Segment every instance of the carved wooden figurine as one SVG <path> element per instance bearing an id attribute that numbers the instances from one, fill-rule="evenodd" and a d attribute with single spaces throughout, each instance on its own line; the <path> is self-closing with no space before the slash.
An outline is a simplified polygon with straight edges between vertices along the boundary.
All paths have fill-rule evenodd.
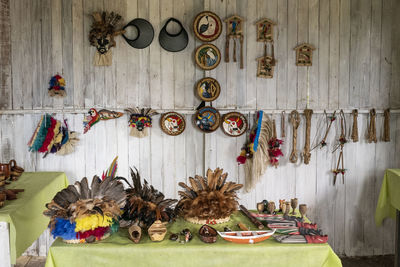
<path id="1" fill-rule="evenodd" d="M 237 61 L 236 56 L 236 40 L 238 39 L 240 43 L 240 69 L 243 69 L 243 42 L 244 38 L 243 33 L 243 27 L 244 19 L 241 17 L 237 15 L 233 15 L 224 20 L 225 23 L 226 21 L 226 28 L 227 28 L 226 32 L 227 36 L 226 37 L 225 58 L 225 62 L 229 62 L 229 44 L 231 39 L 233 39 L 234 44 L 233 53 L 233 61 L 235 62 Z"/>
<path id="2" fill-rule="evenodd" d="M 307 43 L 299 45 L 293 49 L 296 50 L 296 65 L 299 66 L 312 66 L 312 56 L 313 50 L 317 49 L 312 45 Z"/>

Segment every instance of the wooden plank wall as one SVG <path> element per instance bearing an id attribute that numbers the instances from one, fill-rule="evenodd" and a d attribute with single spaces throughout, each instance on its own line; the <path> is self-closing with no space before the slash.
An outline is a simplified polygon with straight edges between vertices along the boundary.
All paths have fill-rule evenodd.
<path id="1" fill-rule="evenodd" d="M 212 134 L 203 134 L 193 128 L 191 111 L 200 103 L 194 93 L 194 84 L 205 75 L 215 77 L 221 84 L 222 92 L 213 105 L 222 110 L 237 109 L 253 120 L 252 112 L 257 109 L 267 110 L 278 121 L 278 133 L 280 128 L 280 116 L 273 111 L 279 109 L 305 109 L 307 101 L 307 85 L 310 89 L 310 108 L 317 109 L 385 108 L 400 109 L 400 33 L 394 25 L 399 25 L 400 2 L 393 0 L 224 0 L 220 1 L 170 0 L 12 0 L 0 0 L 0 107 L 4 114 L 0 116 L 0 160 L 5 161 L 14 158 L 29 171 L 60 170 L 65 171 L 71 182 L 86 176 L 98 174 L 107 167 L 115 155 L 119 155 L 119 174 L 127 177 L 129 166 L 136 166 L 144 177 L 170 197 L 177 197 L 177 184 L 193 174 L 203 174 L 207 168 L 223 167 L 234 181 L 244 182 L 242 167 L 237 166 L 235 159 L 246 137 L 229 138 L 219 130 Z M 386 221 L 383 228 L 375 228 L 373 217 L 384 169 L 398 167 L 400 162 L 400 116 L 393 114 L 391 118 L 391 143 L 366 144 L 364 136 L 367 128 L 367 114 L 359 116 L 360 143 L 346 145 L 345 157 L 347 172 L 345 184 L 332 185 L 331 169 L 336 159 L 331 147 L 313 152 L 310 165 L 290 164 L 285 156 L 279 169 L 269 169 L 256 189 L 247 194 L 240 193 L 241 202 L 252 209 L 259 200 L 297 197 L 309 206 L 309 216 L 321 226 L 329 236 L 329 242 L 337 253 L 349 255 L 372 255 L 393 253 L 393 221 Z M 74 154 L 63 157 L 50 155 L 45 160 L 39 155 L 28 153 L 26 145 L 42 113 L 52 109 L 82 110 L 92 107 L 119 109 L 139 105 L 164 110 L 185 110 L 188 126 L 183 134 L 177 137 L 167 136 L 159 129 L 157 116 L 149 137 L 144 139 L 130 138 L 126 117 L 99 123 L 83 137 Z M 212 10 L 223 18 L 236 13 L 246 18 L 244 50 L 244 69 L 240 70 L 236 63 L 222 63 L 215 70 L 204 72 L 196 67 L 193 58 L 193 50 L 202 43 L 193 37 L 191 26 L 194 16 L 202 10 Z M 109 67 L 93 67 L 94 50 L 87 38 L 91 23 L 91 12 L 104 9 L 120 12 L 126 22 L 137 17 L 148 19 L 153 25 L 156 35 L 150 47 L 142 50 L 134 49 L 117 36 L 117 47 L 113 49 L 113 65 Z M 257 43 L 254 22 L 263 17 L 267 17 L 277 22 L 275 37 L 275 54 L 278 62 L 273 79 L 256 79 L 256 58 L 263 54 L 263 44 Z M 172 15 L 183 22 L 190 36 L 188 48 L 179 53 L 168 53 L 159 46 L 157 36 L 165 21 Z M 316 46 L 312 68 L 296 67 L 294 47 L 301 42 L 309 42 Z M 62 100 L 49 98 L 47 94 L 48 81 L 57 71 L 66 78 L 68 96 Z M 67 112 L 55 115 L 60 119 L 67 119 L 71 128 L 81 132 L 83 115 Z M 51 240 L 47 232 L 30 249 L 28 253 L 45 255 Z M 312 138 L 323 129 L 323 114 L 313 116 Z M 283 152 L 288 156 L 291 134 L 289 125 L 286 120 L 286 144 Z M 299 130 L 298 149 L 302 149 L 304 142 L 304 118 Z M 378 139 L 382 134 L 383 116 L 377 115 Z M 223 52 L 225 28 L 221 37 L 214 42 Z M 339 130 L 337 125 L 329 137 L 330 145 L 338 136 Z M 350 115 L 346 115 L 349 128 L 351 122 Z M 20 111 L 25 114 L 5 114 Z"/>

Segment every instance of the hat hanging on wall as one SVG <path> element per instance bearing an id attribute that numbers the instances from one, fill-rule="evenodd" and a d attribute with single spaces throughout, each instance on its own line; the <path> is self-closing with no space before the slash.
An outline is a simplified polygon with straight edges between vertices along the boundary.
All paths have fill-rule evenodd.
<path id="1" fill-rule="evenodd" d="M 189 38 L 187 33 L 180 21 L 174 18 L 169 18 L 171 19 L 168 19 L 164 26 L 161 30 L 159 36 L 159 42 L 161 46 L 161 47 L 170 52 L 177 52 L 181 51 L 185 49 L 188 43 Z M 180 28 L 179 32 L 175 34 L 168 33 L 167 29 L 167 25 L 171 22 L 174 22 L 178 24 Z"/>
<path id="2" fill-rule="evenodd" d="M 125 30 L 125 32 L 128 27 L 132 27 L 136 28 L 137 32 L 137 36 L 133 39 L 129 39 L 125 34 L 122 35 L 126 42 L 131 46 L 138 49 L 142 49 L 145 48 L 150 45 L 154 37 L 154 30 L 151 24 L 147 20 L 139 18 L 136 18 L 123 27 L 123 30 Z"/>

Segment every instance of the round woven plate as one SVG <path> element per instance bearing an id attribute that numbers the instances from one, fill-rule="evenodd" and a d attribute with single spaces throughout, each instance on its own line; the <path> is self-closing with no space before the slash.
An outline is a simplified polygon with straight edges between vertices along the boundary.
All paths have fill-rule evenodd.
<path id="1" fill-rule="evenodd" d="M 206 70 L 210 70 L 215 68 L 219 65 L 221 58 L 220 50 L 214 45 L 210 44 L 203 44 L 196 49 L 195 55 L 195 59 L 196 63 L 201 69 Z"/>
<path id="2" fill-rule="evenodd" d="M 170 112 L 163 114 L 160 119 L 160 125 L 162 130 L 167 134 L 172 136 L 176 136 L 180 134 L 185 130 L 186 122 L 184 116 L 178 113 L 174 112 Z"/>
<path id="3" fill-rule="evenodd" d="M 237 137 L 243 135 L 246 131 L 248 128 L 248 122 L 246 118 L 242 113 L 236 112 L 229 112 L 231 113 L 224 114 L 222 117 L 221 127 L 224 133 L 229 136 L 233 137 Z"/>
<path id="4" fill-rule="evenodd" d="M 201 79 L 197 84 L 196 88 L 197 93 L 201 100 L 208 102 L 215 101 L 213 100 L 217 99 L 220 93 L 220 86 L 219 82 L 215 79 L 210 77 L 208 77 Z"/>
<path id="5" fill-rule="evenodd" d="M 197 127 L 202 131 L 206 133 L 209 133 L 214 131 L 219 127 L 220 121 L 220 115 L 218 111 L 215 108 L 206 106 L 198 110 L 194 116 L 194 122 Z"/>
<path id="6" fill-rule="evenodd" d="M 196 16 L 193 23 L 193 30 L 196 37 L 200 40 L 204 42 L 210 42 L 217 39 L 220 35 L 222 31 L 222 24 L 221 20 L 215 13 L 208 11 L 203 11 Z"/>

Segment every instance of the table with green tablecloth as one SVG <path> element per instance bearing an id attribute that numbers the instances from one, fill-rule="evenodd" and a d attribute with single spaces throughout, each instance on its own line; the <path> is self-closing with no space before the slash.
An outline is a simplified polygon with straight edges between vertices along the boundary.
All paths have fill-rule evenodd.
<path id="1" fill-rule="evenodd" d="M 375 222 L 377 226 L 381 226 L 382 223 L 385 218 L 390 217 L 396 220 L 396 247 L 395 266 L 400 266 L 399 240 L 400 236 L 400 178 L 400 169 L 389 169 L 385 171 L 385 172 L 377 205 L 375 215 Z"/>
<path id="2" fill-rule="evenodd" d="M 139 244 L 135 244 L 130 240 L 126 229 L 121 229 L 110 237 L 100 242 L 89 244 L 66 244 L 61 239 L 57 239 L 50 248 L 45 267 L 55 267 L 72 266 L 77 267 L 120 266 L 233 266 L 326 266 L 341 266 L 340 260 L 328 244 L 282 244 L 277 242 L 272 238 L 256 244 L 237 244 L 226 241 L 219 237 L 216 243 L 212 244 L 203 243 L 198 236 L 199 225 L 189 223 L 179 218 L 173 223 L 168 225 L 168 232 L 165 239 L 161 242 L 152 242 L 145 233 Z M 233 230 L 237 229 L 236 223 L 243 222 L 253 230 L 257 230 L 241 212 L 237 212 L 231 216 L 230 222 L 213 226 L 221 232 L 226 225 Z M 168 240 L 170 234 L 179 232 L 185 228 L 189 228 L 194 235 L 193 239 L 189 243 L 183 244 Z"/>
<path id="3" fill-rule="evenodd" d="M 43 232 L 47 227 L 49 220 L 42 213 L 45 208 L 45 204 L 51 200 L 57 192 L 68 186 L 68 181 L 65 173 L 59 172 L 25 172 L 19 179 L 6 186 L 6 188 L 15 189 L 24 189 L 25 191 L 18 194 L 18 199 L 10 201 L 6 201 L 4 206 L 0 210 L 0 222 L 5 222 L 9 224 L 9 230 L 11 263 L 15 264 L 16 258 L 22 254 Z"/>

